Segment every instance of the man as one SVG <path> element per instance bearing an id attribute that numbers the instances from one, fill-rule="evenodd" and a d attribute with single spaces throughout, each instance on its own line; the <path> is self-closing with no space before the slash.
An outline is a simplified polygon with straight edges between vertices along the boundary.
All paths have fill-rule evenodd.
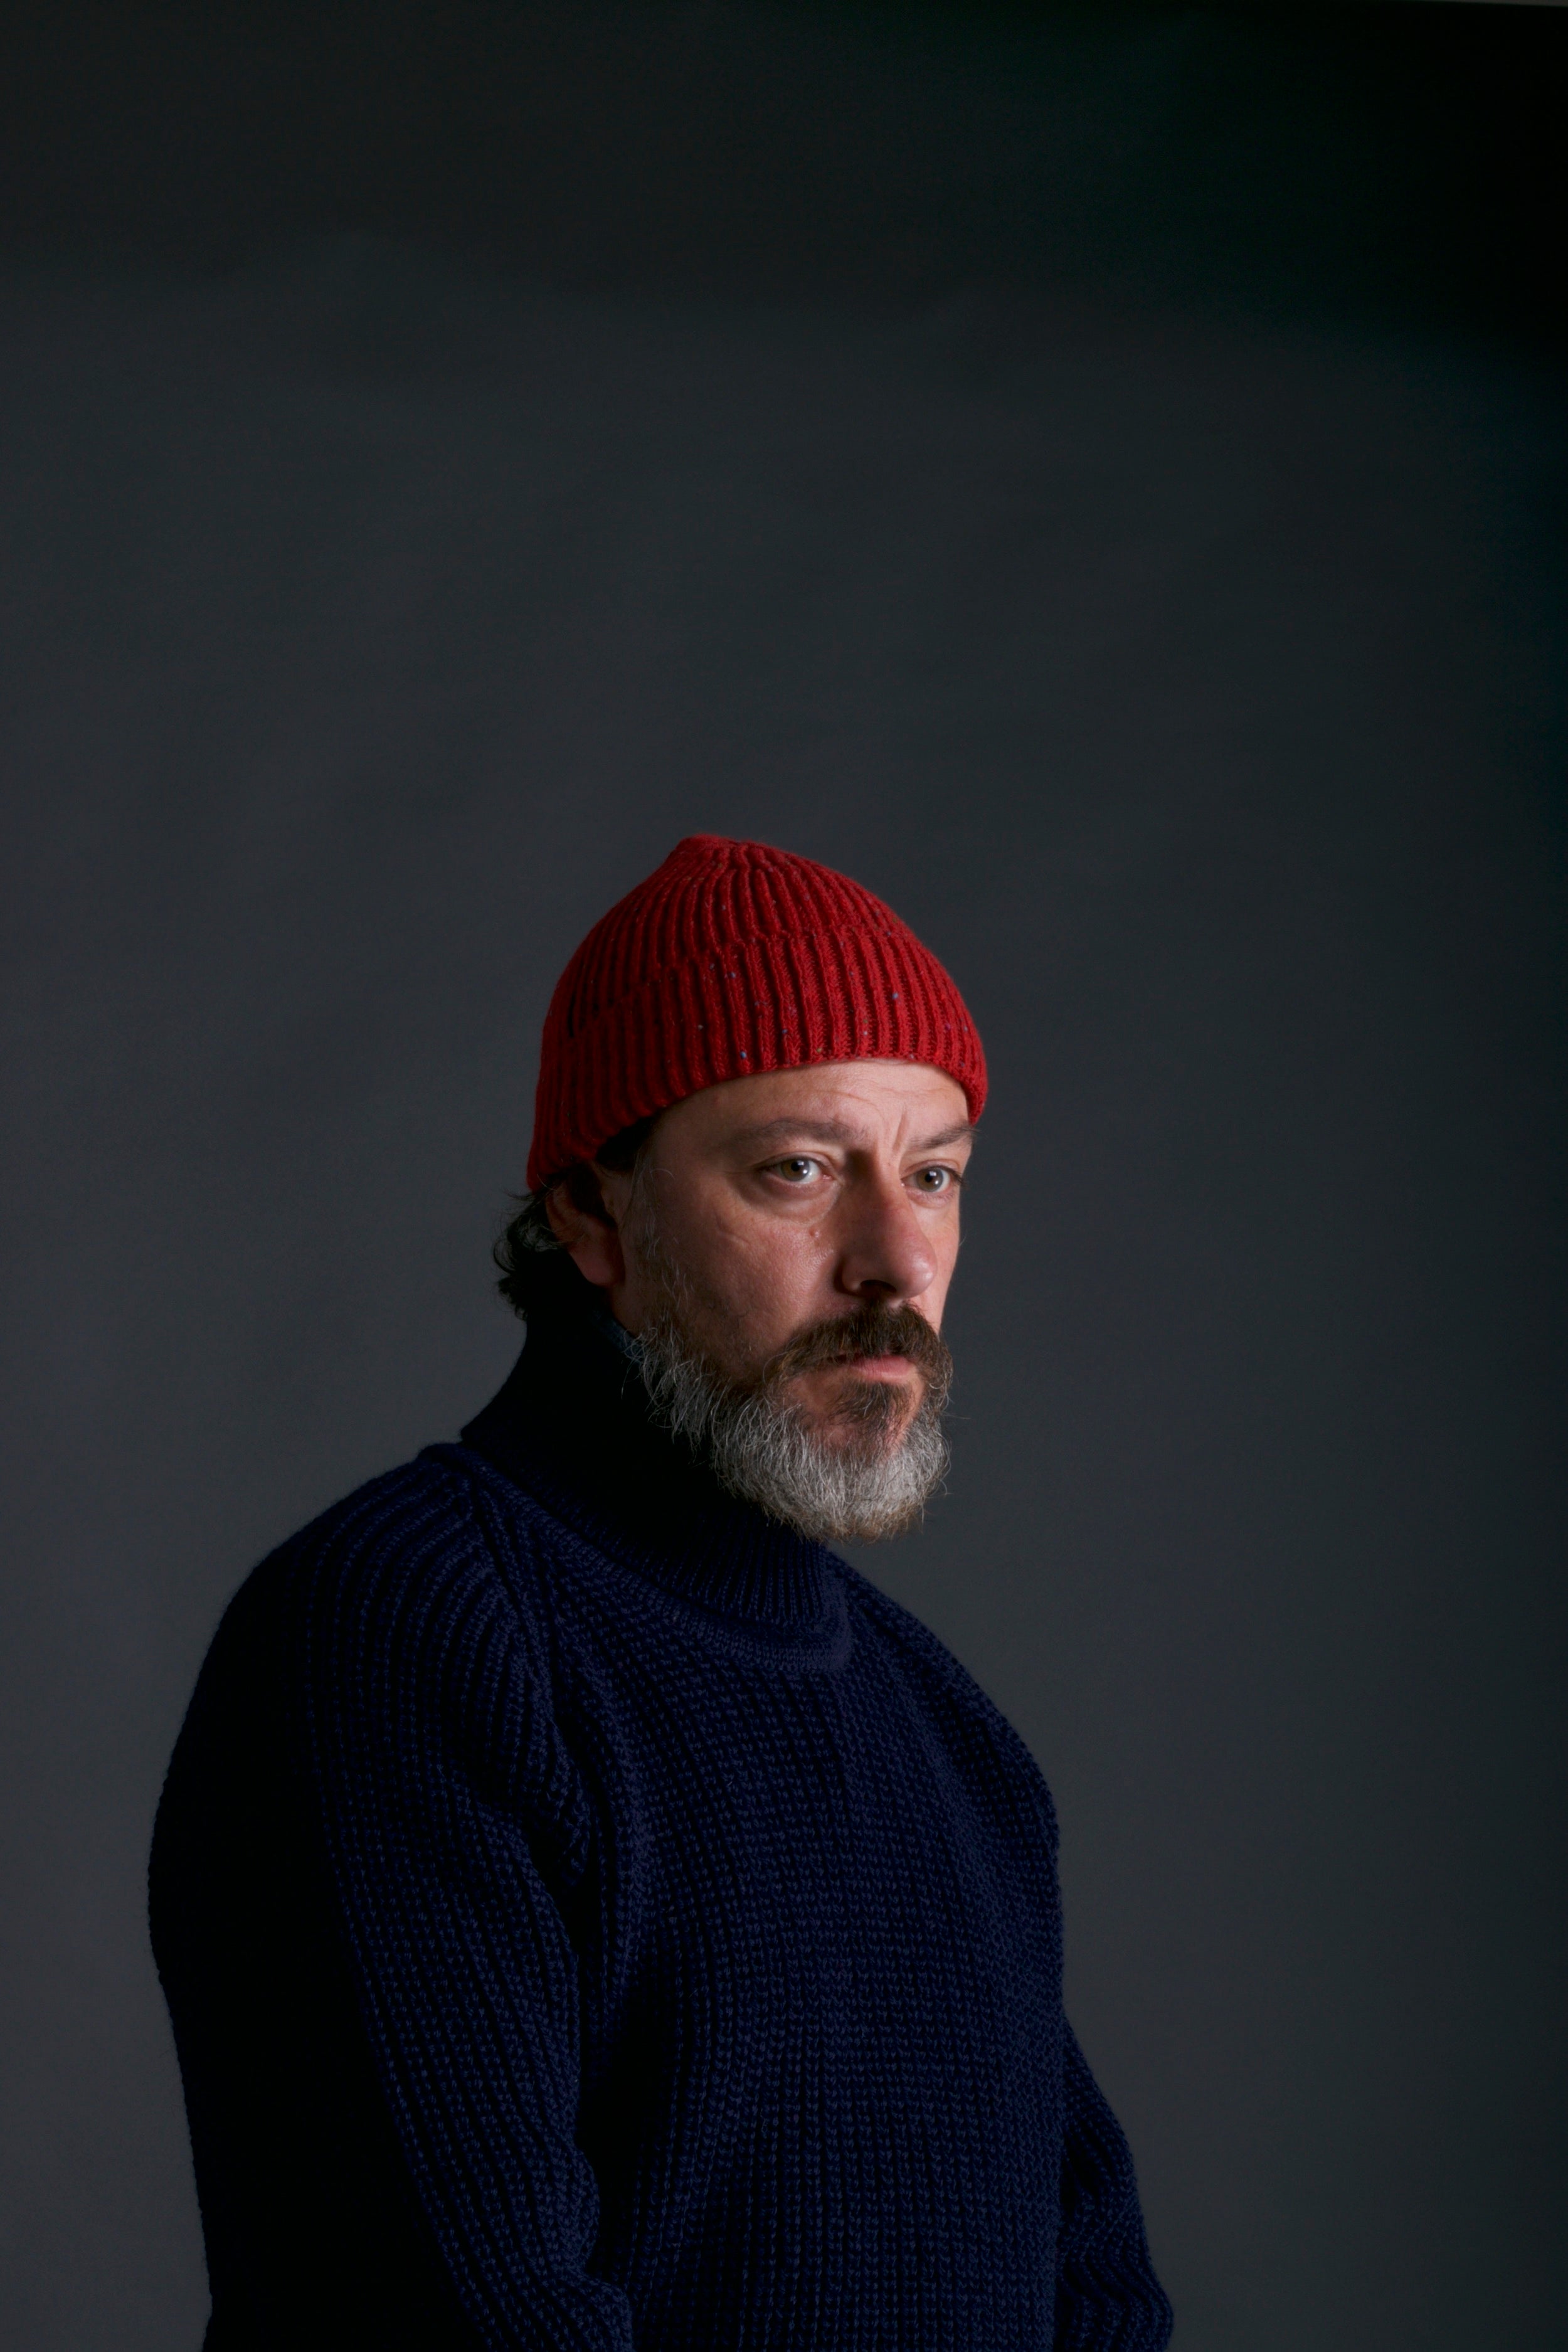
<path id="1" fill-rule="evenodd" d="M 760 845 L 694 836 L 588 934 L 556 989 L 544 1032 L 528 1200 L 498 1254 L 528 1332 L 517 1370 L 456 1445 L 438 1445 L 342 1503 L 257 1570 L 224 1618 L 173 1761 L 153 1846 L 153 1927 L 184 2077 L 214 2299 L 207 2352 L 390 2346 L 634 2352 L 1159 2352 L 1171 2315 L 1148 2259 L 1128 2150 L 1062 2016 L 1054 1822 L 1047 1791 L 1020 1742 L 938 1642 L 826 1548 L 910 1526 L 942 1475 L 949 1359 L 939 1330 L 959 1243 L 959 1193 L 986 1086 L 981 1045 L 949 975 L 884 905 L 842 876 Z"/>

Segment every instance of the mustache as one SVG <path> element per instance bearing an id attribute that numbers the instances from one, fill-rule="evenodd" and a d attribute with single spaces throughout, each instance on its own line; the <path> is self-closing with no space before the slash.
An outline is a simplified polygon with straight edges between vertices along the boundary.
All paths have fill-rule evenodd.
<path id="1" fill-rule="evenodd" d="M 954 1373 L 951 1352 L 934 1327 L 911 1307 L 871 1303 L 843 1316 L 826 1319 L 799 1332 L 763 1366 L 760 1386 L 774 1391 L 801 1373 L 835 1365 L 852 1365 L 858 1360 L 891 1356 L 906 1357 L 924 1378 L 930 1403 L 939 1412 L 945 1403 Z"/>

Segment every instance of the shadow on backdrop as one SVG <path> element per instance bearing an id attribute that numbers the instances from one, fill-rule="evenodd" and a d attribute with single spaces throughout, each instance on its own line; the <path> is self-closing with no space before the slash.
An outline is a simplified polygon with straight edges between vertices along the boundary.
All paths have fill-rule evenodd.
<path id="1" fill-rule="evenodd" d="M 1189 2352 L 1450 2352 L 1557 2341 L 1561 2066 L 1552 1854 L 1561 1762 L 1561 784 L 1564 755 L 1560 123 L 1567 19 L 1545 9 L 955 11 L 466 5 L 434 8 L 11 11 L 0 120 L 5 286 L 1 410 L 9 1062 L 27 1149 L 7 1172 L 7 2339 L 31 2352 L 195 2347 L 205 2300 L 177 2080 L 142 1923 L 144 1845 L 164 1759 L 218 1610 L 256 1555 L 333 1496 L 472 1413 L 515 1348 L 486 1249 L 521 1169 L 544 999 L 586 923 L 689 830 L 752 833 L 839 865 L 892 900 L 959 976 L 995 1072 L 952 1328 L 961 1370 L 952 1488 L 921 1538 L 863 1561 L 957 1648 L 1031 1741 L 1062 1811 L 1072 2013 L 1138 2154 L 1154 2246 Z"/>

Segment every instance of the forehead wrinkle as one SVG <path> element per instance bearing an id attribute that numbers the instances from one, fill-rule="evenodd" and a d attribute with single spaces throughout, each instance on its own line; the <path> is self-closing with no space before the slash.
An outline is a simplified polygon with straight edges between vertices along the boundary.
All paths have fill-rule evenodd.
<path id="1" fill-rule="evenodd" d="M 796 1137 L 853 1145 L 864 1131 L 844 1122 L 805 1116 L 797 1118 L 782 1118 L 738 1130 L 728 1139 L 736 1146 L 749 1146 Z M 972 1139 L 975 1129 L 971 1122 L 962 1120 L 907 1148 L 918 1151 L 932 1150 Z"/>
<path id="2" fill-rule="evenodd" d="M 848 1123 L 804 1115 L 799 1117 L 783 1117 L 737 1130 L 728 1139 L 731 1143 L 749 1145 L 796 1136 L 844 1143 L 854 1143 L 859 1131 Z"/>

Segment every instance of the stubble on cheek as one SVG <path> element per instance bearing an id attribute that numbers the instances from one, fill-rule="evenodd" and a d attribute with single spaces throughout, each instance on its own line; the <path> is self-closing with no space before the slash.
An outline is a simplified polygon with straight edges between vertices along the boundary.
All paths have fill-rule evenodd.
<path id="1" fill-rule="evenodd" d="M 687 1342 L 729 1381 L 742 1387 L 761 1386 L 780 1345 L 775 1287 L 718 1215 L 697 1245 L 680 1226 L 672 1233 L 660 1223 L 647 1201 L 642 1221 L 628 1236 L 636 1249 L 645 1286 L 658 1317 L 675 1324 Z M 716 1246 L 731 1259 L 723 1283 L 715 1281 L 704 1266 Z"/>

